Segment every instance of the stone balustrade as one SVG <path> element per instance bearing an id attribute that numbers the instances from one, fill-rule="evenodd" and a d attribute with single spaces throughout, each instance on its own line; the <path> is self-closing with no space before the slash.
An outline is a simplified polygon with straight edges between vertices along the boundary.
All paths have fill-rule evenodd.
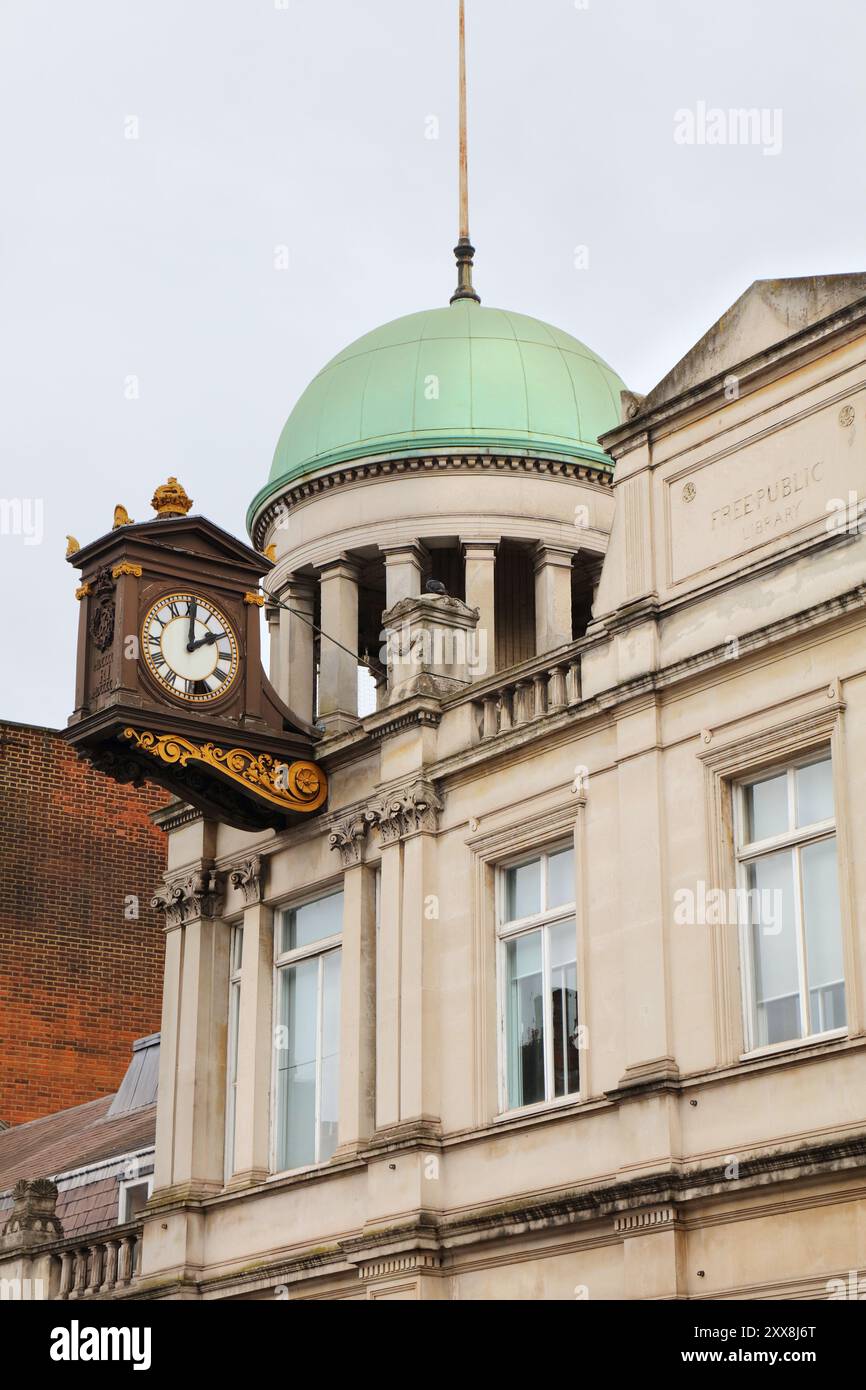
<path id="1" fill-rule="evenodd" d="M 545 654 L 477 684 L 469 694 L 477 713 L 477 720 L 480 740 L 484 742 L 576 705 L 581 700 L 581 678 L 580 655 L 572 646 Z"/>
<path id="2" fill-rule="evenodd" d="M 111 1234 L 85 1237 L 69 1241 L 65 1248 L 52 1250 L 52 1288 L 57 1287 L 53 1297 L 60 1300 L 77 1300 L 119 1295 L 131 1285 L 139 1268 L 142 1226 L 116 1228 Z"/>

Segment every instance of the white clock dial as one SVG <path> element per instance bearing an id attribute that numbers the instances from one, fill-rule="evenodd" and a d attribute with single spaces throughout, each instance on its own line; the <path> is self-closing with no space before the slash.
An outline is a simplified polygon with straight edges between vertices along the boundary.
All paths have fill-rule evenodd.
<path id="1" fill-rule="evenodd" d="M 173 696 L 191 704 L 208 704 L 226 694 L 236 679 L 239 667 L 237 639 L 227 618 L 212 602 L 197 595 L 186 593 L 171 593 L 152 604 L 144 619 L 141 632 L 141 651 L 149 671 L 159 686 Z"/>

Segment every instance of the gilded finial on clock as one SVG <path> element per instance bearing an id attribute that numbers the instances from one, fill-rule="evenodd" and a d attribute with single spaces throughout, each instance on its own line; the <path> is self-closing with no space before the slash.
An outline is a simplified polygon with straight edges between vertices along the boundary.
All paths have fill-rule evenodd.
<path id="1" fill-rule="evenodd" d="M 159 517 L 182 516 L 187 515 L 193 504 L 193 500 L 189 498 L 183 487 L 174 476 L 170 476 L 166 483 L 156 488 L 151 504 Z"/>
<path id="2" fill-rule="evenodd" d="M 71 535 L 66 536 L 67 543 L 66 556 L 67 558 L 76 553 L 81 547 L 77 539 Z"/>
<path id="3" fill-rule="evenodd" d="M 134 524 L 134 520 L 130 517 L 126 508 L 119 503 L 114 510 L 113 530 L 124 526 Z"/>

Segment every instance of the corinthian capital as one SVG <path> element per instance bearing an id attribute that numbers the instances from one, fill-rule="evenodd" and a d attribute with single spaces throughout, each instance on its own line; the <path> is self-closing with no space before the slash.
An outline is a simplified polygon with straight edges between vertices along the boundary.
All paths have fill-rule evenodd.
<path id="1" fill-rule="evenodd" d="M 365 817 L 369 825 L 377 829 L 382 845 L 390 844 L 416 832 L 435 832 L 438 828 L 438 819 L 443 806 L 431 784 L 419 779 L 406 787 L 388 793 L 381 801 L 366 812 Z"/>

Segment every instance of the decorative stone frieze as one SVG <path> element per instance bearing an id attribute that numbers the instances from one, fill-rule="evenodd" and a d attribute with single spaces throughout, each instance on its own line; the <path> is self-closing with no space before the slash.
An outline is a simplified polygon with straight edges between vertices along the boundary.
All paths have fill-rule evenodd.
<path id="1" fill-rule="evenodd" d="M 58 1191 L 56 1184 L 49 1179 L 38 1178 L 33 1180 L 21 1179 L 14 1185 L 12 1209 L 0 1231 L 0 1249 L 8 1250 L 29 1247 L 61 1237 L 63 1233 L 62 1225 L 56 1214 Z"/>
<path id="2" fill-rule="evenodd" d="M 229 880 L 233 888 L 242 890 L 246 906 L 261 902 L 264 880 L 264 862 L 260 855 L 254 855 L 241 863 L 229 872 Z"/>
<path id="3" fill-rule="evenodd" d="M 174 927 L 199 918 L 213 919 L 220 915 L 224 903 L 223 878 L 215 869 L 208 867 L 196 871 L 179 880 L 170 880 L 162 887 L 157 890 L 151 902 L 152 909 L 165 913 L 166 927 Z"/>

